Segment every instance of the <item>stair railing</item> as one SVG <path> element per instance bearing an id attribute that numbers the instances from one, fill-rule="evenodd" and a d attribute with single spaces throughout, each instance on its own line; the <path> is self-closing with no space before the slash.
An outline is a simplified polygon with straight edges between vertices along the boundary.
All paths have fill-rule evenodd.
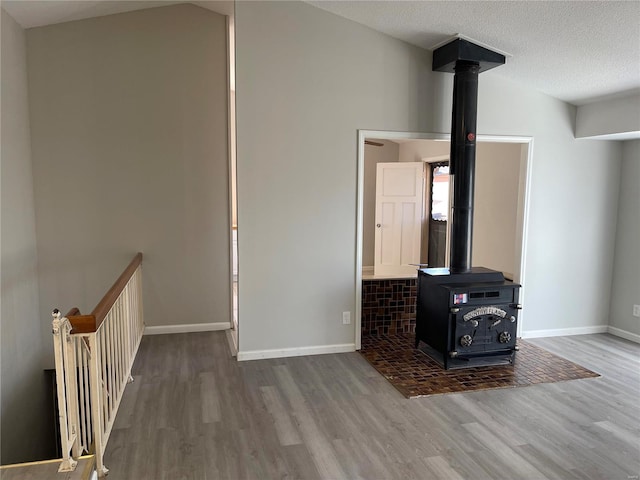
<path id="1" fill-rule="evenodd" d="M 53 332 L 60 430 L 63 460 L 58 471 L 73 471 L 78 457 L 85 452 L 95 454 L 97 471 L 101 478 L 109 472 L 103 462 L 104 453 L 126 385 L 133 380 L 131 370 L 144 330 L 142 295 L 142 254 L 139 252 L 90 315 L 82 315 L 76 307 L 62 317 L 57 309 L 53 311 Z"/>

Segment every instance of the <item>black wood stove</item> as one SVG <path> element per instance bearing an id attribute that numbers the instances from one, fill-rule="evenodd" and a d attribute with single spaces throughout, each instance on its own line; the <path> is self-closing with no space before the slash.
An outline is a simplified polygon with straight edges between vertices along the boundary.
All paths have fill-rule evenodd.
<path id="1" fill-rule="evenodd" d="M 476 136 L 478 74 L 505 63 L 505 56 L 458 37 L 434 51 L 432 69 L 436 71 L 454 73 L 453 109 L 451 136 L 450 171 L 454 182 L 451 229 L 450 268 L 427 268 L 419 269 L 415 348 L 419 347 L 421 341 L 427 345 L 422 349 L 446 369 L 513 363 L 516 348 L 517 319 L 520 306 L 518 302 L 520 285 L 506 280 L 501 272 L 471 265 Z"/>

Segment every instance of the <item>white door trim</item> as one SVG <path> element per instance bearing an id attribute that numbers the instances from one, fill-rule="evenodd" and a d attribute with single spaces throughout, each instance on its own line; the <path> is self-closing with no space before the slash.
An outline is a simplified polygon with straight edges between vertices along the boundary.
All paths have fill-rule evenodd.
<path id="1" fill-rule="evenodd" d="M 355 288 L 356 295 L 355 300 L 355 344 L 358 351 L 361 347 L 362 284 L 363 222 L 364 188 L 364 142 L 365 138 L 419 140 L 417 139 L 450 141 L 450 134 L 367 130 L 358 130 L 357 169 L 357 208 L 356 241 Z M 523 286 L 520 293 L 520 303 L 524 304 L 525 282 L 525 265 L 526 267 L 531 179 L 533 156 L 533 137 L 497 135 L 485 135 L 477 134 L 477 142 L 516 143 L 527 145 L 526 165 L 525 166 L 526 176 L 524 184 L 524 200 L 522 224 L 522 240 L 519 279 Z M 524 312 L 520 311 L 517 336 L 521 336 Z"/>
<path id="2" fill-rule="evenodd" d="M 237 283 L 239 266 L 238 253 L 237 247 L 234 254 L 234 235 L 236 244 L 238 240 L 237 224 L 238 220 L 237 197 L 237 140 L 235 82 L 235 71 L 236 65 L 235 56 L 235 6 L 234 11 L 226 17 L 227 60 L 226 65 L 227 87 L 228 157 L 228 195 L 229 203 L 228 207 L 229 259 L 229 310 L 230 314 L 229 323 L 230 334 L 237 352 L 239 345 L 239 317 L 234 318 L 234 299 L 237 306 L 238 302 L 237 296 L 239 291 L 239 286 L 237 286 L 234 294 L 234 283 Z M 234 219 L 236 224 L 234 233 Z"/>

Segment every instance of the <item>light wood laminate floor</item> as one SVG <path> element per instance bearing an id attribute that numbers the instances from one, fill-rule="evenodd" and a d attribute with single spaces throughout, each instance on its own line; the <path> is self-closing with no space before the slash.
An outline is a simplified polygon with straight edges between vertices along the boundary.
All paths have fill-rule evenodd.
<path id="1" fill-rule="evenodd" d="M 127 387 L 106 452 L 105 463 L 110 470 L 109 480 L 252 479 L 595 479 L 637 479 L 640 472 L 640 345 L 605 334 L 530 340 L 536 344 L 602 374 L 599 378 L 517 388 L 453 394 L 406 400 L 357 353 L 239 362 L 230 357 L 225 332 L 144 336 L 133 371 L 135 381 Z"/>

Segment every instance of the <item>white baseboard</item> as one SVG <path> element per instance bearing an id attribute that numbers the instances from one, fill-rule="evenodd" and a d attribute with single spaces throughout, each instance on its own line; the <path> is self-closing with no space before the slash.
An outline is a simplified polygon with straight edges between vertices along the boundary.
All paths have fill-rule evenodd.
<path id="1" fill-rule="evenodd" d="M 636 343 L 640 343 L 640 335 L 630 332 L 615 327 L 609 326 L 608 329 L 608 333 L 634 342 Z"/>
<path id="2" fill-rule="evenodd" d="M 221 322 L 217 323 L 189 324 L 176 325 L 146 326 L 143 335 L 173 334 L 180 333 L 188 333 L 209 331 L 228 330 L 231 326 L 230 322 Z"/>
<path id="3" fill-rule="evenodd" d="M 291 348 L 263 350 L 247 351 L 239 351 L 237 355 L 238 361 L 242 361 L 264 359 L 290 357 L 312 355 L 340 353 L 352 352 L 356 350 L 354 343 L 349 344 L 326 345 L 318 346 L 314 346 Z"/>
<path id="4" fill-rule="evenodd" d="M 581 327 L 558 329 L 540 330 L 524 331 L 522 333 L 522 338 L 536 338 L 560 336 L 565 336 L 589 334 L 607 333 L 609 328 L 607 325 L 599 325 L 597 326 Z"/>

